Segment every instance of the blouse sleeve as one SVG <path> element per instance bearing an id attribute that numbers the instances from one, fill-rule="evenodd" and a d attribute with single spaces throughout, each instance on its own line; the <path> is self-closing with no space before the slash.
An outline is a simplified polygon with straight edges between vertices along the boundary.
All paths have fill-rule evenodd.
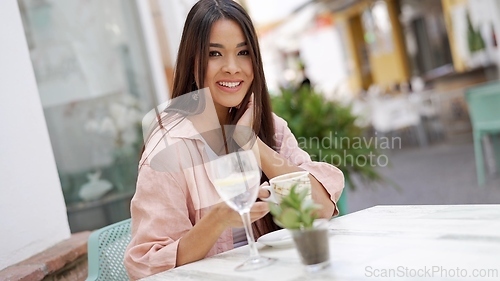
<path id="1" fill-rule="evenodd" d="M 326 162 L 316 162 L 312 161 L 308 153 L 300 148 L 296 138 L 288 127 L 286 121 L 274 114 L 276 135 L 275 137 L 277 149 L 278 152 L 292 163 L 307 171 L 318 180 L 330 195 L 330 199 L 335 204 L 334 216 L 339 214 L 337 203 L 340 197 L 344 187 L 344 177 L 342 171 L 336 167 Z"/>
<path id="2" fill-rule="evenodd" d="M 193 226 L 189 214 L 189 208 L 186 191 L 182 189 L 170 173 L 156 171 L 148 165 L 143 165 L 139 171 L 136 192 L 131 202 L 132 228 L 132 238 L 126 252 L 124 262 L 131 279 L 137 279 L 170 269 L 176 266 L 177 247 L 181 237 Z"/>

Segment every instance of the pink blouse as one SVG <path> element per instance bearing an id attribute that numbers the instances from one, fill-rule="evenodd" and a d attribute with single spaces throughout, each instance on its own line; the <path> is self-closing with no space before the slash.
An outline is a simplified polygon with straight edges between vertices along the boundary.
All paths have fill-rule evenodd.
<path id="1" fill-rule="evenodd" d="M 209 210 L 211 206 L 218 203 L 220 199 L 213 185 L 213 181 L 210 177 L 208 164 L 210 160 L 205 148 L 206 144 L 189 120 L 185 119 L 172 129 L 164 136 L 156 134 L 147 146 L 140 163 L 145 165 L 140 166 L 135 195 L 131 202 L 132 230 L 132 239 L 126 251 L 124 262 L 130 277 L 135 280 L 176 267 L 177 248 L 180 240 Z M 344 178 L 342 172 L 337 168 L 327 163 L 311 161 L 309 155 L 299 147 L 297 141 L 287 125 L 286 121 L 274 114 L 277 152 L 301 168 L 310 172 L 325 188 L 330 195 L 332 202 L 336 203 L 340 196 L 344 186 Z M 229 250 L 233 248 L 232 229 L 228 228 L 219 238 L 216 243 L 208 253 L 207 257 Z M 335 203 L 335 216 L 339 213 Z"/>

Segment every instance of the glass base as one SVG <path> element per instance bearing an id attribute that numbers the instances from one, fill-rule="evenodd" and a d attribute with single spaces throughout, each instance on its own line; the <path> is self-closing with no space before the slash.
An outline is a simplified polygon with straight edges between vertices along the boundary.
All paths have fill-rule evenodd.
<path id="1" fill-rule="evenodd" d="M 270 265 L 277 261 L 277 259 L 260 256 L 258 257 L 249 259 L 240 265 L 235 268 L 236 271 L 246 271 L 253 270 L 265 267 Z"/>
<path id="2" fill-rule="evenodd" d="M 330 261 L 328 259 L 327 261 L 315 264 L 309 265 L 305 265 L 305 270 L 309 273 L 313 273 L 318 272 L 326 268 L 330 265 Z"/>

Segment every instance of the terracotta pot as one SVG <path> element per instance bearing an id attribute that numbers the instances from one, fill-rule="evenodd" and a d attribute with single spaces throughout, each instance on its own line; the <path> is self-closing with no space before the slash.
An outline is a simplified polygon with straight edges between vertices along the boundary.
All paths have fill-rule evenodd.
<path id="1" fill-rule="evenodd" d="M 301 258 L 302 263 L 306 266 L 306 271 L 314 272 L 323 269 L 329 265 L 329 256 L 328 223 L 326 220 L 318 220 L 313 228 L 300 230 L 291 230 L 292 235 L 298 252 Z"/>

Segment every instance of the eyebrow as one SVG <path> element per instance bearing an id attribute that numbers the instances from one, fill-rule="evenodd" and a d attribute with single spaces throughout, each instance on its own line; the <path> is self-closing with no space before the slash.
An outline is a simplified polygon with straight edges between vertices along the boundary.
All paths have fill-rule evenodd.
<path id="1" fill-rule="evenodd" d="M 217 43 L 210 43 L 209 46 L 212 47 L 219 48 L 223 48 L 225 47 L 221 44 Z M 242 42 L 236 45 L 237 48 L 242 47 L 247 45 L 247 42 Z"/>

